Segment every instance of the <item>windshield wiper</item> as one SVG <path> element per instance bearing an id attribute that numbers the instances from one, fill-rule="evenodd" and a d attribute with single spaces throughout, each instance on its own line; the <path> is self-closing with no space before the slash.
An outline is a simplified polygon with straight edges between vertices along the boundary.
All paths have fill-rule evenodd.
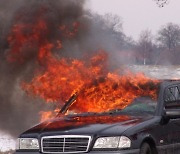
<path id="1" fill-rule="evenodd" d="M 78 95 L 77 92 L 75 93 L 70 97 L 68 101 L 66 101 L 65 105 L 62 107 L 59 113 L 60 114 L 65 114 L 66 113 L 68 109 L 77 98 Z"/>

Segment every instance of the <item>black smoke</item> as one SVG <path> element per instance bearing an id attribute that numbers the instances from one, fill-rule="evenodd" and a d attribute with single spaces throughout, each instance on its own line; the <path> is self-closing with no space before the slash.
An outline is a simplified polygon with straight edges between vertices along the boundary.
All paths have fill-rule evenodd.
<path id="1" fill-rule="evenodd" d="M 119 56 L 120 50 L 130 50 L 132 44 L 131 39 L 127 37 L 122 31 L 122 23 L 120 17 L 109 15 L 103 17 L 99 15 L 91 13 L 90 11 L 84 9 L 85 0 L 10 0 L 0 0 L 0 131 L 6 132 L 11 135 L 16 136 L 34 124 L 38 123 L 40 119 L 39 112 L 43 110 L 53 109 L 54 105 L 45 103 L 39 98 L 34 98 L 30 97 L 21 89 L 21 81 L 31 81 L 37 69 L 43 69 L 43 65 L 37 62 L 37 56 L 39 49 L 38 43 L 40 43 L 46 40 L 54 44 L 55 44 L 58 39 L 62 41 L 63 46 L 62 50 L 54 49 L 53 54 L 59 58 L 63 57 L 74 58 L 81 58 L 86 57 L 86 59 L 98 51 L 103 49 L 107 51 L 110 57 L 111 68 L 118 67 L 123 63 L 132 63 L 133 59 L 128 59 L 124 56 Z M 41 39 L 33 45 L 27 43 L 20 46 L 20 50 L 22 54 L 18 54 L 17 59 L 22 56 L 24 60 L 23 63 L 17 60 L 13 62 L 9 62 L 7 57 L 11 54 L 12 44 L 18 40 L 14 40 L 10 43 L 7 41 L 12 32 L 13 27 L 18 24 L 25 24 L 29 25 L 37 23 L 40 18 L 47 22 L 48 34 L 42 31 L 41 32 Z M 68 38 L 59 32 L 59 25 L 66 25 L 71 30 L 73 29 L 72 25 L 74 21 L 79 22 L 79 27 L 76 35 L 72 38 Z M 27 36 L 32 33 L 32 28 L 27 28 L 22 32 Z"/>
<path id="2" fill-rule="evenodd" d="M 29 1 L 21 0 L 0 0 L 0 131 L 2 131 L 12 135 L 13 136 L 17 136 L 21 132 L 28 128 L 34 124 L 39 122 L 39 111 L 44 110 L 48 108 L 53 108 L 52 105 L 46 105 L 43 101 L 38 98 L 34 98 L 28 97 L 26 93 L 22 90 L 20 85 L 22 81 L 29 81 L 32 79 L 35 69 L 40 67 L 37 61 L 37 57 L 38 47 L 35 46 L 30 49 L 22 46 L 20 50 L 26 55 L 23 55 L 26 60 L 22 63 L 17 61 L 13 62 L 8 62 L 7 57 L 10 53 L 11 48 L 11 44 L 7 41 L 9 36 L 12 32 L 13 26 L 17 24 L 31 24 L 37 22 L 37 16 L 44 20 L 48 23 L 48 28 L 50 31 L 47 36 L 42 36 L 42 40 L 44 37 L 51 42 L 57 41 L 57 38 L 63 40 L 65 45 L 62 52 L 58 54 L 61 56 L 68 56 L 69 54 L 76 55 L 72 52 L 80 51 L 80 47 L 78 47 L 79 42 L 88 29 L 86 17 L 84 17 L 84 11 L 83 6 L 84 4 L 82 0 L 27 0 Z M 57 33 L 58 26 L 63 24 L 70 25 L 73 21 L 78 21 L 83 26 L 81 32 L 80 30 L 78 34 L 76 39 L 70 40 L 62 38 L 58 32 Z M 31 31 L 31 29 L 27 29 L 27 36 Z M 76 51 L 71 52 L 74 47 Z M 67 51 L 66 55 L 63 51 Z M 70 43 L 72 45 L 69 47 Z M 39 16 L 37 15 L 39 12 Z"/>

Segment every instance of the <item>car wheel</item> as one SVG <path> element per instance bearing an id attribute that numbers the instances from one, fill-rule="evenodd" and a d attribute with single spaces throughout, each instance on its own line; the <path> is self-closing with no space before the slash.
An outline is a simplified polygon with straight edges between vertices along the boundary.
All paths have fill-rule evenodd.
<path id="1" fill-rule="evenodd" d="M 152 152 L 151 148 L 148 143 L 143 143 L 140 150 L 140 154 L 152 154 Z"/>

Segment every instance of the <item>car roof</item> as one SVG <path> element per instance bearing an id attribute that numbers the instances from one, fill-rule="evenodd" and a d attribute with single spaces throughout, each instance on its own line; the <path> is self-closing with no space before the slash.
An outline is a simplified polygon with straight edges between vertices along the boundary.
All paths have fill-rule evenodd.
<path id="1" fill-rule="evenodd" d="M 164 80 L 159 80 L 161 84 L 165 85 L 163 86 L 168 86 L 173 85 L 180 84 L 180 80 L 178 79 L 179 80 L 171 79 L 162 79 Z"/>

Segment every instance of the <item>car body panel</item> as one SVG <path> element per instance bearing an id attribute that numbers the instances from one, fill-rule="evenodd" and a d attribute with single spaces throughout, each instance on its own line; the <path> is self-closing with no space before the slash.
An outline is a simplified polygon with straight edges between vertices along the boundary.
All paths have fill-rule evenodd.
<path id="1" fill-rule="evenodd" d="M 34 127 L 30 129 L 21 135 L 20 137 L 25 137 L 27 133 L 28 134 L 38 133 L 42 135 L 40 136 L 47 135 L 48 132 L 50 135 L 59 133 L 64 134 L 76 134 L 80 132 L 82 133 L 80 134 L 93 134 L 91 135 L 98 134 L 103 136 L 109 135 L 118 136 L 116 135 L 121 135 L 124 131 L 133 126 L 137 124 L 152 118 L 153 117 L 142 117 L 128 116 L 113 114 L 109 114 L 107 115 L 81 116 L 77 116 L 61 118 L 57 118 L 52 120 L 50 120 Z M 85 122 L 88 121 L 89 119 L 89 122 Z"/>

